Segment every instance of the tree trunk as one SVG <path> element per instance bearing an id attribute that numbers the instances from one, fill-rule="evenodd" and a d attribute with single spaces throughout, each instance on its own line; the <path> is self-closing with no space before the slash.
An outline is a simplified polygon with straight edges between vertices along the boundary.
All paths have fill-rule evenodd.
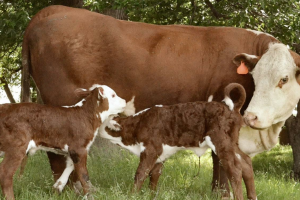
<path id="1" fill-rule="evenodd" d="M 286 121 L 285 125 L 286 125 L 290 140 L 290 142 L 293 152 L 293 157 L 294 161 L 293 166 L 293 175 L 294 179 L 299 181 L 300 179 L 300 131 L 300 114 L 298 114 L 297 115 L 295 118 L 293 115 Z M 300 103 L 298 103 L 298 108 L 297 106 L 298 113 L 300 112 Z"/>
<path id="2" fill-rule="evenodd" d="M 300 179 L 300 101 L 297 106 L 297 110 L 298 112 L 296 117 L 292 116 L 287 120 L 285 124 L 289 135 L 290 142 L 293 152 L 293 157 L 294 161 L 293 166 L 293 175 L 294 179 L 299 181 Z M 293 46 L 295 49 L 296 53 L 300 54 L 300 44 L 294 44 Z"/>
<path id="3" fill-rule="evenodd" d="M 5 84 L 3 86 L 6 94 L 11 104 L 12 103 L 16 103 L 15 99 L 14 99 L 12 94 L 10 90 L 7 82 L 3 76 L 1 79 L 1 83 Z"/>
<path id="4" fill-rule="evenodd" d="M 128 20 L 128 17 L 125 11 L 125 9 L 116 9 L 118 10 L 111 9 L 107 9 L 103 11 L 103 14 L 111 16 L 117 19 L 124 20 Z"/>

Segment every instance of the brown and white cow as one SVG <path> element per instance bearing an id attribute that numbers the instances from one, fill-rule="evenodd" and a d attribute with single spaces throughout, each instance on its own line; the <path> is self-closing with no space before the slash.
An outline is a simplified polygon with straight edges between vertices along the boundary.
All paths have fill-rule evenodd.
<path id="1" fill-rule="evenodd" d="M 254 77 L 257 89 L 245 117 L 249 125 L 255 128 L 266 128 L 262 130 L 256 130 L 249 128 L 241 129 L 240 140 L 240 148 L 247 153 L 252 155 L 271 148 L 276 144 L 279 132 L 284 122 L 291 113 L 299 98 L 299 93 L 297 79 L 298 75 L 297 71 L 300 64 L 300 55 L 288 50 L 284 45 L 270 45 L 274 43 L 280 43 L 273 36 L 259 32 L 237 28 L 221 27 L 167 26 L 161 26 L 142 23 L 117 20 L 107 16 L 81 9 L 70 8 L 61 6 L 51 6 L 42 10 L 33 17 L 25 32 L 23 44 L 23 94 L 28 97 L 29 85 L 29 73 L 33 77 L 39 89 L 44 103 L 55 105 L 71 105 L 81 99 L 70 92 L 79 87 L 86 87 L 97 82 L 109 85 L 123 98 L 127 100 L 132 109 L 126 114 L 131 114 L 157 104 L 169 105 L 178 103 L 211 99 L 218 101 L 222 100 L 224 87 L 231 82 L 241 83 L 246 88 L 247 98 L 241 113 L 248 107 L 254 91 Z M 62 173 L 64 160 L 49 154 L 51 166 L 56 178 Z M 236 73 L 236 68 L 243 61 L 253 73 L 253 77 L 249 74 L 241 75 Z M 218 160 L 214 161 L 214 180 L 218 179 Z M 226 176 L 221 176 L 221 182 L 226 183 Z"/>

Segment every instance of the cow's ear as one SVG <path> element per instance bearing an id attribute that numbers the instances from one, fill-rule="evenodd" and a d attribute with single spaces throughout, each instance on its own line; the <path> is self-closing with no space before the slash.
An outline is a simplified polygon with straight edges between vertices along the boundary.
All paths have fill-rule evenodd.
<path id="1" fill-rule="evenodd" d="M 234 57 L 233 62 L 235 65 L 239 67 L 242 63 L 244 63 L 246 67 L 247 67 L 250 72 L 252 71 L 259 60 L 260 58 L 259 56 L 246 54 L 247 53 L 241 53 L 243 54 L 239 54 Z"/>
<path id="2" fill-rule="evenodd" d="M 76 96 L 82 99 L 83 98 L 87 97 L 90 93 L 91 92 L 87 90 L 82 88 L 79 88 L 74 91 L 74 92 Z"/>
<path id="3" fill-rule="evenodd" d="M 296 79 L 299 85 L 300 85 L 300 56 L 296 53 L 290 50 L 289 50 L 293 58 L 295 63 L 298 68 L 298 70 L 296 72 Z"/>

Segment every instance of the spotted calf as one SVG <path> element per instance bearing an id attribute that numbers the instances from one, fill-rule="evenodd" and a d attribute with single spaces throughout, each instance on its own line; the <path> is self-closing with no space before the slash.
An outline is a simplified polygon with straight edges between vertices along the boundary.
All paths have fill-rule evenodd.
<path id="1" fill-rule="evenodd" d="M 27 153 L 32 154 L 39 150 L 43 150 L 52 152 L 66 156 L 66 167 L 61 176 L 54 185 L 54 188 L 61 192 L 66 184 L 69 176 L 74 169 L 81 183 L 85 194 L 89 192 L 89 179 L 86 164 L 88 151 L 94 140 L 100 126 L 111 114 L 116 114 L 123 111 L 126 105 L 126 101 L 122 99 L 110 88 L 103 85 L 95 85 L 88 90 L 77 90 L 77 94 L 87 97 L 73 107 L 58 107 L 31 103 L 9 104 L 0 105 L 0 155 L 3 154 L 4 158 L 0 165 L 0 181 L 2 190 L 5 197 L 10 200 L 14 199 L 13 188 L 13 176 L 15 172 L 20 165 Z"/>
<path id="2" fill-rule="evenodd" d="M 170 106 L 156 106 L 126 118 L 115 117 L 111 117 L 104 122 L 100 128 L 100 136 L 108 139 L 113 143 L 120 145 L 140 157 L 140 162 L 135 175 L 135 189 L 138 191 L 149 174 L 150 178 L 150 188 L 155 189 L 157 185 L 163 163 L 166 159 L 175 153 L 180 150 L 188 149 L 194 151 L 199 157 L 210 147 L 218 156 L 230 180 L 233 190 L 234 195 L 236 199 L 243 199 L 242 186 L 242 177 L 247 187 L 247 193 L 248 199 L 256 199 L 252 165 L 251 159 L 239 149 L 238 144 L 239 131 L 243 123 L 242 117 L 240 114 L 240 110 L 244 103 L 246 95 L 243 87 L 238 84 L 230 84 L 225 89 L 225 96 L 224 103 L 214 102 L 195 102 L 178 104 Z M 240 96 L 238 102 L 233 102 L 230 98 L 230 92 L 235 89 L 239 90 Z"/>

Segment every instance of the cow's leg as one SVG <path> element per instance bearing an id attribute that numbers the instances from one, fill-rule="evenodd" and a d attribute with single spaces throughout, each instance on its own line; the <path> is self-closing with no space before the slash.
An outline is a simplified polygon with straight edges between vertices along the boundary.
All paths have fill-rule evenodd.
<path id="1" fill-rule="evenodd" d="M 156 163 L 150 172 L 149 177 L 150 175 L 150 181 L 149 186 L 151 190 L 156 190 L 156 189 L 160 175 L 162 174 L 162 171 L 163 163 Z"/>
<path id="2" fill-rule="evenodd" d="M 225 199 L 229 199 L 230 197 L 230 191 L 229 187 L 228 180 L 226 173 L 223 168 L 217 155 L 213 152 L 212 151 L 213 167 L 213 172 L 212 189 L 213 191 L 217 191 L 217 192 L 221 191 L 222 198 Z"/>
<path id="3" fill-rule="evenodd" d="M 54 181 L 56 182 L 61 176 L 63 172 L 66 167 L 66 158 L 65 156 L 56 154 L 51 152 L 47 152 L 47 153 L 49 160 L 52 172 L 54 177 Z"/>
<path id="4" fill-rule="evenodd" d="M 19 174 L 19 178 L 21 178 L 23 176 L 24 172 L 27 162 L 27 156 L 28 158 L 27 154 L 26 157 L 25 155 L 21 163 Z"/>
<path id="5" fill-rule="evenodd" d="M 134 186 L 133 191 L 139 191 L 141 188 L 145 180 L 148 176 L 150 172 L 154 167 L 157 160 L 157 155 L 161 155 L 156 153 L 158 151 L 152 146 L 148 145 L 145 150 L 145 151 L 142 152 L 140 156 L 140 162 L 135 175 L 134 182 Z"/>
<path id="6" fill-rule="evenodd" d="M 13 185 L 13 176 L 20 165 L 25 155 L 26 148 L 22 151 L 18 149 L 9 149 L 5 154 L 5 156 L 3 160 L 0 165 L 0 182 L 3 194 L 6 198 L 8 200 L 14 200 Z"/>
<path id="7" fill-rule="evenodd" d="M 247 192 L 247 198 L 250 200 L 256 200 L 257 196 L 256 195 L 254 179 L 254 175 L 253 171 L 252 162 L 251 158 L 243 152 L 242 152 L 238 147 L 236 151 L 241 157 L 242 169 L 242 173 L 243 179 L 245 183 Z"/>
<path id="8" fill-rule="evenodd" d="M 68 156 L 66 160 L 66 167 L 60 178 L 59 178 L 53 186 L 59 193 L 62 192 L 63 189 L 67 183 L 70 175 L 73 172 L 74 168 L 74 164 L 71 158 Z"/>

